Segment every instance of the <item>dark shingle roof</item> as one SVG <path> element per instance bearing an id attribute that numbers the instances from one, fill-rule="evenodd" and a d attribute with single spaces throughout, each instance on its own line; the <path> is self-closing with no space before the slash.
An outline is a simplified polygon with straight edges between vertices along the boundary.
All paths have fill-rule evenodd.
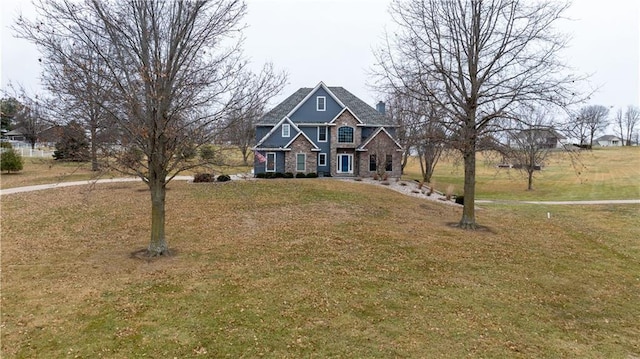
<path id="1" fill-rule="evenodd" d="M 258 121 L 258 125 L 274 125 L 287 115 L 294 107 L 308 95 L 312 88 L 301 88 L 295 92 L 283 101 L 268 112 Z"/>
<path id="2" fill-rule="evenodd" d="M 346 107 L 348 107 L 364 124 L 377 126 L 382 125 L 390 125 L 390 120 L 372 107 L 342 87 L 327 87 Z M 301 88 L 264 115 L 258 122 L 258 125 L 275 125 L 300 103 L 314 88 Z"/>

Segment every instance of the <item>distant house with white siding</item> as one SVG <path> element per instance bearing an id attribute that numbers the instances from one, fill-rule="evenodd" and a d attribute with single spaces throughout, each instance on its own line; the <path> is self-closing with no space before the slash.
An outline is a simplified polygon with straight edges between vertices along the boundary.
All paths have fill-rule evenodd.
<path id="1" fill-rule="evenodd" d="M 616 136 L 612 135 L 606 135 L 598 138 L 594 140 L 594 145 L 597 145 L 603 147 L 616 147 L 623 146 L 623 140 Z"/>

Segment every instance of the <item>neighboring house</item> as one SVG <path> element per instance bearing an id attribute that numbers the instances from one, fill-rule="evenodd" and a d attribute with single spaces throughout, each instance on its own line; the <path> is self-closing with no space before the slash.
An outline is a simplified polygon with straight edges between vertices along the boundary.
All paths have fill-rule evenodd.
<path id="1" fill-rule="evenodd" d="M 522 145 L 530 145 L 533 140 L 539 145 L 539 148 L 549 149 L 562 148 L 566 145 L 567 138 L 563 136 L 553 129 L 549 128 L 532 128 L 530 129 L 526 129 L 521 131 L 515 135 L 515 140 L 512 146 L 517 147 L 522 147 Z"/>
<path id="2" fill-rule="evenodd" d="M 606 135 L 598 138 L 594 140 L 594 145 L 598 145 L 603 147 L 607 147 L 611 146 L 615 147 L 619 146 L 623 146 L 623 141 L 619 137 L 611 135 Z"/>
<path id="3" fill-rule="evenodd" d="M 20 128 L 5 132 L 4 137 L 12 141 L 25 141 L 26 139 L 24 135 L 24 128 Z"/>
<path id="4" fill-rule="evenodd" d="M 385 105 L 381 101 L 375 109 L 341 87 L 328 87 L 321 82 L 314 88 L 301 88 L 267 113 L 256 123 L 256 139 L 254 169 L 255 174 L 268 172 L 293 173 L 316 173 L 320 176 L 357 177 L 355 176 L 369 177 L 375 174 L 385 173 L 392 177 L 399 177 L 401 173 L 401 159 L 402 149 L 395 139 L 395 127 L 385 115 Z"/>

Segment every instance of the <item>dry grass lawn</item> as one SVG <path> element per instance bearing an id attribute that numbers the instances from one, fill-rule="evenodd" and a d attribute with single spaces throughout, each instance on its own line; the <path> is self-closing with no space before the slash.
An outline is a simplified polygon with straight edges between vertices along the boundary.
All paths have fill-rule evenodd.
<path id="1" fill-rule="evenodd" d="M 640 199 L 640 147 L 611 148 L 596 148 L 592 151 L 583 151 L 576 157 L 560 152 L 554 152 L 546 159 L 544 169 L 535 173 L 532 191 L 527 191 L 527 181 L 523 172 L 512 169 L 500 169 L 495 166 L 500 162 L 499 156 L 486 156 L 480 152 L 477 161 L 476 190 L 476 199 L 533 200 L 595 200 L 618 199 Z M 464 166 L 453 155 L 442 159 L 437 165 L 434 176 L 435 186 L 444 192 L 449 185 L 454 185 L 456 194 L 462 194 L 464 174 Z M 420 170 L 418 161 L 409 161 L 406 171 L 406 179 L 421 179 Z"/>
<path id="2" fill-rule="evenodd" d="M 560 357 L 589 358 L 635 358 L 640 356 L 640 237 L 637 227 L 639 206 L 544 207 L 492 205 L 478 211 L 478 220 L 489 230 L 465 233 L 447 225 L 459 219 L 460 209 L 402 195 L 381 187 L 333 180 L 269 180 L 207 184 L 171 183 L 168 194 L 168 238 L 177 256 L 150 262 L 129 258 L 130 253 L 147 245 L 149 228 L 148 193 L 142 183 L 99 185 L 91 192 L 68 188 L 2 197 L 2 303 L 2 358 L 93 358 L 172 357 L 289 358 L 493 357 L 500 358 Z"/>

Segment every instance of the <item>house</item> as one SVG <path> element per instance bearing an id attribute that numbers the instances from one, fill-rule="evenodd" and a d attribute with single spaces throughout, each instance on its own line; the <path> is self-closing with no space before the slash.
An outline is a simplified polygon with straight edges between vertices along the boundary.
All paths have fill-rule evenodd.
<path id="1" fill-rule="evenodd" d="M 619 146 L 623 146 L 623 140 L 616 136 L 610 135 L 606 135 L 598 138 L 594 140 L 594 144 L 597 145 L 604 147 L 608 147 L 611 146 L 615 147 Z"/>
<path id="2" fill-rule="evenodd" d="M 299 89 L 263 116 L 256 125 L 256 145 L 253 149 L 255 154 L 254 173 L 316 173 L 320 176 L 354 177 L 358 176 L 367 177 L 385 174 L 392 177 L 399 177 L 401 173 L 401 161 L 402 149 L 395 138 L 395 127 L 385 115 L 385 106 L 383 102 L 378 103 L 376 110 L 342 87 L 328 87 L 321 81 L 316 87 Z"/>
<path id="3" fill-rule="evenodd" d="M 12 141 L 25 141 L 26 139 L 25 134 L 24 136 L 25 129 L 23 128 L 18 128 L 4 133 L 4 137 Z"/>
<path id="4" fill-rule="evenodd" d="M 547 127 L 535 128 L 525 129 L 517 133 L 513 138 L 511 145 L 517 148 L 520 148 L 530 146 L 535 143 L 539 149 L 548 149 L 563 148 L 566 144 L 567 138 L 551 128 Z"/>

